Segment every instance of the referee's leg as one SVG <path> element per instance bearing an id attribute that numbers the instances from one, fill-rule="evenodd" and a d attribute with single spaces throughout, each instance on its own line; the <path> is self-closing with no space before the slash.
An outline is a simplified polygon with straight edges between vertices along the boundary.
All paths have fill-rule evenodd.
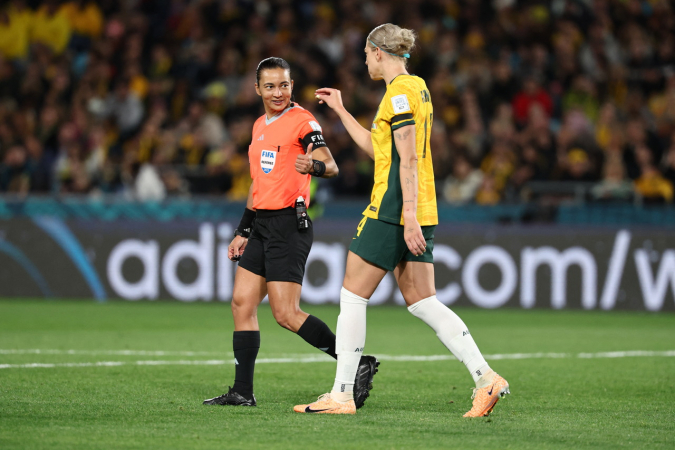
<path id="1" fill-rule="evenodd" d="M 257 308 L 267 293 L 267 289 L 264 277 L 258 275 L 240 266 L 236 271 L 233 291 L 232 310 L 235 327 L 233 334 L 233 351 L 235 358 L 235 378 L 232 390 L 248 400 L 254 405 L 253 387 L 255 363 L 260 346 L 260 334 L 257 316 Z"/>
<path id="2" fill-rule="evenodd" d="M 235 360 L 235 374 L 234 383 L 227 393 L 204 401 L 204 404 L 211 405 L 256 406 L 256 400 L 253 391 L 253 384 L 255 363 L 260 346 L 260 334 L 257 317 L 257 307 L 267 293 L 267 288 L 264 277 L 258 275 L 240 266 L 236 272 L 234 286 L 232 304 L 231 304 L 235 327 L 233 334 L 233 349 Z"/>
<path id="3" fill-rule="evenodd" d="M 267 284 L 265 278 L 250 271 L 242 267 L 238 267 L 235 276 L 233 295 L 231 306 L 234 320 L 235 332 L 240 331 L 258 331 L 259 327 L 257 317 L 257 309 L 262 300 L 267 294 Z"/>
<path id="4" fill-rule="evenodd" d="M 279 325 L 295 333 L 297 333 L 309 315 L 300 309 L 299 305 L 302 285 L 294 282 L 276 281 L 271 281 L 266 284 L 271 308 L 275 319 Z"/>

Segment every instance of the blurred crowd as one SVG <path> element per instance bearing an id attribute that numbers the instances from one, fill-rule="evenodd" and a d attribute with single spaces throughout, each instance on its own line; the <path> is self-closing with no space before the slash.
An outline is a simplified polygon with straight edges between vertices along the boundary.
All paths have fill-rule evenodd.
<path id="1" fill-rule="evenodd" d="M 256 65 L 267 56 L 281 56 L 292 65 L 296 101 L 316 115 L 340 169 L 340 176 L 319 186 L 331 197 L 368 197 L 372 183 L 373 162 L 355 147 L 335 114 L 315 101 L 313 90 L 326 86 L 341 88 L 346 108 L 368 129 L 386 86 L 369 80 L 364 62 L 365 37 L 374 26 L 388 21 L 418 32 L 418 44 L 409 62 L 409 71 L 425 79 L 432 95 L 434 118 L 431 147 L 440 201 L 487 204 L 533 200 L 541 191 L 542 181 L 557 181 L 559 185 L 581 187 L 586 200 L 673 202 L 675 177 L 675 6 L 668 0 L 340 0 L 156 0 L 44 1 L 10 0 L 0 9 L 0 193 L 51 193 L 114 194 L 141 200 L 160 200 L 168 196 L 223 195 L 233 200 L 245 200 L 250 182 L 247 153 L 253 122 L 264 112 L 254 89 Z"/>

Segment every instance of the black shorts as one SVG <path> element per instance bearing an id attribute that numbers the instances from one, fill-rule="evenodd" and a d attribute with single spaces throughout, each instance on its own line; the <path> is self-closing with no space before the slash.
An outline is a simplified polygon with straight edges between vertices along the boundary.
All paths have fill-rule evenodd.
<path id="1" fill-rule="evenodd" d="M 313 223 L 309 220 L 309 228 L 301 231 L 297 229 L 297 217 L 293 207 L 280 210 L 257 210 L 256 215 L 256 220 L 246 247 L 239 263 L 240 267 L 265 278 L 267 282 L 277 281 L 292 282 L 302 284 L 305 270 L 305 266 L 313 241 Z"/>

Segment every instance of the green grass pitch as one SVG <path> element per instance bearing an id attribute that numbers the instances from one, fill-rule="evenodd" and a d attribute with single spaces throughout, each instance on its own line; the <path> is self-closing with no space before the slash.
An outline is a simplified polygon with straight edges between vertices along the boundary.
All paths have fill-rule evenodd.
<path id="1" fill-rule="evenodd" d="M 233 380 L 231 344 L 232 321 L 228 304 L 149 303 L 21 300 L 4 300 L 0 302 L 0 448 L 148 449 L 153 448 L 208 449 L 249 449 L 304 448 L 320 449 L 505 448 L 675 448 L 675 315 L 628 312 L 537 311 L 457 309 L 491 366 L 510 382 L 512 395 L 499 402 L 489 418 L 465 419 L 461 415 L 470 408 L 471 379 L 464 366 L 455 360 L 397 361 L 396 356 L 449 355 L 431 330 L 401 307 L 370 307 L 366 353 L 383 356 L 371 397 L 355 417 L 293 414 L 292 405 L 311 401 L 331 388 L 336 364 L 330 361 L 296 362 L 321 355 L 298 337 L 275 324 L 267 304 L 260 308 L 262 343 L 256 374 L 257 408 L 202 406 L 201 400 L 221 394 Z M 302 307 L 334 327 L 338 312 L 337 306 Z M 601 352 L 650 351 L 650 356 L 610 355 Z M 514 359 L 520 353 L 530 357 Z"/>

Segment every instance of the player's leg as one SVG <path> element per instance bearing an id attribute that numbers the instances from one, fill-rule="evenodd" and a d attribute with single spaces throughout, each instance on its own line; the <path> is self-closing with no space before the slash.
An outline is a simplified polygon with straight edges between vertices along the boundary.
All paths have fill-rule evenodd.
<path id="1" fill-rule="evenodd" d="M 440 302 L 436 297 L 434 282 L 434 270 L 433 263 L 405 261 L 400 262 L 393 272 L 410 312 L 415 316 L 423 321 L 433 329 L 441 341 L 469 370 L 475 382 L 479 381 L 482 375 L 488 371 L 489 367 L 472 338 L 465 324 L 455 313 Z"/>
<path id="2" fill-rule="evenodd" d="M 373 376 L 379 363 L 371 356 L 363 356 L 366 337 L 366 309 L 368 301 L 385 275 L 387 271 L 367 261 L 358 255 L 350 251 L 348 254 L 344 281 L 340 296 L 340 312 L 336 329 L 338 362 L 334 384 L 331 392 L 334 397 L 340 401 L 347 401 L 353 398 L 359 404 L 366 400 L 361 395 L 367 396 Z M 366 364 L 370 364 L 371 380 L 362 380 L 360 384 L 366 391 L 355 389 L 355 379 L 359 375 L 363 376 L 368 374 L 361 374 L 361 366 L 367 370 Z"/>
<path id="3" fill-rule="evenodd" d="M 434 330 L 441 341 L 468 369 L 476 385 L 473 408 L 465 416 L 470 417 L 489 414 L 497 400 L 508 392 L 508 383 L 491 369 L 483 357 L 464 322 L 455 313 L 440 302 L 436 297 L 432 252 L 433 248 L 433 230 L 424 230 L 427 241 L 427 252 L 417 258 L 408 253 L 405 259 L 399 263 L 394 272 L 397 282 L 411 313 L 422 320 Z"/>
<path id="4" fill-rule="evenodd" d="M 356 408 L 360 407 L 368 396 L 379 363 L 373 356 L 363 355 L 366 335 L 366 307 L 369 299 L 388 270 L 393 269 L 403 253 L 394 238 L 398 226 L 363 217 L 351 244 L 347 259 L 346 271 L 340 298 L 340 312 L 336 331 L 338 360 L 335 380 L 331 392 L 310 405 L 298 405 L 293 409 L 297 412 L 313 412 L 320 410 L 335 414 L 350 414 L 351 408 L 343 406 L 353 401 Z"/>
<path id="5" fill-rule="evenodd" d="M 366 334 L 366 308 L 368 301 L 387 271 L 369 262 L 350 251 L 348 255 L 344 281 L 340 299 L 340 313 L 337 326 L 337 365 L 335 381 L 331 393 L 322 395 L 316 403 L 295 406 L 294 411 L 298 412 L 332 414 L 354 414 L 356 410 L 356 399 L 362 405 L 372 386 L 372 378 L 376 371 L 379 363 L 373 356 L 363 356 Z"/>
<path id="6" fill-rule="evenodd" d="M 257 310 L 258 306 L 267 293 L 267 287 L 264 277 L 254 273 L 243 267 L 239 267 L 236 272 L 233 291 L 232 308 L 235 329 L 233 333 L 233 349 L 235 360 L 235 379 L 234 384 L 226 394 L 204 401 L 204 404 L 218 405 L 255 406 L 256 402 L 253 392 L 253 383 L 255 363 L 260 346 L 260 335 L 257 317 Z"/>

